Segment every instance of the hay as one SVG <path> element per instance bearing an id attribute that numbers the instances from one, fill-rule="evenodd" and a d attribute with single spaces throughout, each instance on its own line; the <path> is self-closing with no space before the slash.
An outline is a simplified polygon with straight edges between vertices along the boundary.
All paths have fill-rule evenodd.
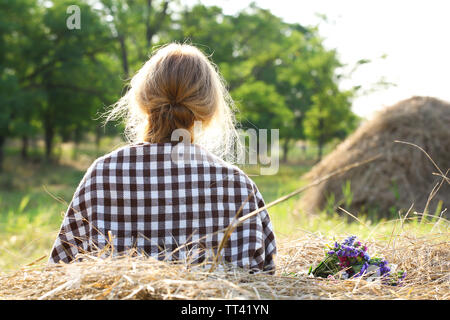
<path id="1" fill-rule="evenodd" d="M 395 287 L 380 284 L 380 282 L 368 282 L 362 279 L 332 280 L 307 277 L 306 272 L 311 264 L 320 261 L 324 256 L 323 246 L 333 240 L 317 234 L 306 234 L 298 239 L 280 241 L 279 246 L 279 254 L 277 258 L 278 269 L 275 275 L 257 274 L 250 274 L 239 269 L 225 270 L 217 270 L 211 273 L 204 268 L 187 267 L 187 265 L 158 261 L 152 258 L 143 258 L 127 256 L 102 259 L 86 255 L 84 261 L 50 266 L 25 267 L 18 271 L 0 275 L 0 299 L 385 299 L 450 299 L 450 252 L 448 233 L 440 231 L 421 237 L 404 234 L 382 241 L 369 241 L 370 252 L 378 252 L 397 265 L 408 273 L 403 286 Z"/>
<path id="2" fill-rule="evenodd" d="M 392 217 L 399 210 L 405 211 L 413 204 L 412 212 L 424 210 L 430 193 L 435 185 L 442 181 L 440 177 L 432 174 L 438 171 L 424 152 L 412 146 L 393 142 L 397 140 L 411 142 L 423 148 L 445 173 L 450 167 L 450 104 L 431 97 L 412 97 L 385 109 L 377 114 L 372 120 L 365 123 L 311 170 L 305 177 L 309 179 L 314 179 L 351 163 L 377 155 L 382 155 L 377 160 L 357 168 L 350 170 L 307 191 L 301 199 L 301 206 L 307 213 L 324 209 L 334 193 L 335 209 L 341 205 L 354 214 L 362 211 L 366 213 L 375 212 L 380 217 Z M 450 183 L 444 183 L 428 205 L 429 213 L 434 214 L 440 200 L 443 209 L 450 206 Z M 345 199 L 350 200 L 343 193 L 343 186 L 350 181 L 352 199 L 351 204 L 345 206 Z"/>

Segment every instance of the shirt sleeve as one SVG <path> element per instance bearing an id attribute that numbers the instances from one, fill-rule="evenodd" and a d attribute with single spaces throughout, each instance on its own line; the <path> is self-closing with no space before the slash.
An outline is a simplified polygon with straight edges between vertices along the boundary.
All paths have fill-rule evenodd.
<path id="1" fill-rule="evenodd" d="M 68 263 L 75 259 L 76 255 L 90 250 L 90 226 L 89 217 L 92 210 L 91 205 L 91 189 L 92 173 L 95 163 L 88 169 L 88 170 L 78 186 L 66 212 L 59 232 L 51 251 L 49 259 L 49 263 L 57 263 L 61 261 Z"/>
<path id="2" fill-rule="evenodd" d="M 274 258 L 277 252 L 276 245 L 275 237 L 272 225 L 269 214 L 267 210 L 264 210 L 259 213 L 259 217 L 261 224 L 262 231 L 261 234 L 262 235 L 261 242 L 261 249 L 255 253 L 254 261 L 258 263 L 258 268 L 271 273 L 275 273 L 275 265 Z M 265 206 L 265 202 L 263 198 L 256 185 L 252 185 L 255 191 L 255 200 L 257 209 L 261 208 Z"/>
<path id="3" fill-rule="evenodd" d="M 249 269 L 253 272 L 266 272 L 272 274 L 275 272 L 275 266 L 274 257 L 276 253 L 276 244 L 272 226 L 267 210 L 264 210 L 257 214 L 243 221 L 230 236 L 228 253 L 231 257 L 232 263 L 244 269 Z M 253 182 L 249 190 L 249 197 L 242 207 L 242 213 L 238 216 L 240 218 L 256 210 L 265 206 L 264 199 Z"/>

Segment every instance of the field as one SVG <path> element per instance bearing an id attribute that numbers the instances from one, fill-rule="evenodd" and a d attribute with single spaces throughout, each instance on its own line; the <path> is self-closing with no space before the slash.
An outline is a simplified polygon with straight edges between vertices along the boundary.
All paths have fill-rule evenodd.
<path id="1" fill-rule="evenodd" d="M 59 159 L 58 164 L 28 161 L 24 162 L 20 160 L 18 147 L 12 144 L 8 147 L 4 173 L 1 175 L 0 188 L 0 271 L 12 271 L 23 265 L 31 262 L 48 254 L 59 229 L 62 218 L 75 189 L 86 169 L 95 158 L 115 148 L 120 142 L 105 138 L 97 151 L 91 142 L 82 143 L 75 154 L 73 145 L 64 143 L 58 151 Z M 390 221 L 383 220 L 373 221 L 365 217 L 359 217 L 361 222 L 350 219 L 346 215 L 314 214 L 307 214 L 298 210 L 297 205 L 298 197 L 294 197 L 269 209 L 277 238 L 279 242 L 287 241 L 308 234 L 329 237 L 353 234 L 369 240 L 387 241 L 400 231 L 405 232 L 412 232 L 417 236 L 428 234 L 431 230 L 436 231 L 436 219 L 419 222 L 419 216 L 411 214 L 399 230 L 399 219 Z M 258 176 L 258 168 L 252 167 L 243 168 L 257 184 L 267 203 L 307 184 L 300 177 L 308 171 L 313 163 L 314 154 L 310 152 L 305 155 L 294 149 L 292 160 L 287 164 L 281 165 L 278 174 L 271 176 Z M 46 262 L 45 257 L 40 263 Z M 36 155 L 30 154 L 31 159 Z"/>
<path id="2" fill-rule="evenodd" d="M 58 152 L 59 159 L 58 164 L 32 161 L 37 155 L 30 154 L 30 159 L 25 162 L 20 159 L 18 146 L 11 144 L 7 150 L 7 159 L 0 183 L 0 299 L 207 299 L 211 298 L 238 299 L 448 299 L 449 285 L 448 249 L 449 237 L 447 220 L 435 217 L 424 217 L 416 213 L 390 220 L 377 220 L 358 215 L 358 221 L 344 213 L 326 213 L 314 214 L 298 211 L 299 195 L 269 209 L 278 243 L 277 270 L 276 275 L 249 275 L 244 272 L 217 271 L 213 274 L 201 269 L 155 261 L 129 257 L 105 260 L 92 257 L 74 265 L 45 267 L 48 254 L 59 229 L 64 214 L 74 192 L 86 169 L 95 158 L 119 146 L 120 142 L 105 138 L 97 151 L 90 142 L 83 143 L 75 150 L 72 144 L 63 144 Z M 375 282 L 369 282 L 352 279 L 344 281 L 330 281 L 308 278 L 306 272 L 310 266 L 318 263 L 323 257 L 323 247 L 335 240 L 340 240 L 351 234 L 356 235 L 370 245 L 372 253 L 383 256 L 389 261 L 408 273 L 403 286 L 386 288 Z M 268 203 L 307 184 L 301 177 L 309 170 L 314 162 L 314 151 L 293 153 L 293 160 L 280 166 L 279 172 L 272 176 L 261 176 L 257 167 L 243 167 L 244 171 L 254 180 Z"/>

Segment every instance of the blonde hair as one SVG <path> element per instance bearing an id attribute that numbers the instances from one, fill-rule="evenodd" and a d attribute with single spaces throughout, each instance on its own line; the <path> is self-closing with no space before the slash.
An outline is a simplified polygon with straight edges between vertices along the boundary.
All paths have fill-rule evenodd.
<path id="1" fill-rule="evenodd" d="M 128 90 L 112 107 L 106 114 L 106 122 L 125 118 L 125 136 L 129 143 L 149 142 L 153 143 L 170 142 L 172 133 L 176 129 L 187 129 L 191 136 L 191 143 L 199 144 L 218 156 L 232 162 L 240 151 L 239 137 L 235 127 L 234 104 L 225 86 L 225 82 L 218 71 L 216 65 L 212 62 L 196 47 L 186 44 L 170 43 L 159 48 L 133 77 Z M 201 121 L 201 130 L 194 132 L 194 121 Z"/>

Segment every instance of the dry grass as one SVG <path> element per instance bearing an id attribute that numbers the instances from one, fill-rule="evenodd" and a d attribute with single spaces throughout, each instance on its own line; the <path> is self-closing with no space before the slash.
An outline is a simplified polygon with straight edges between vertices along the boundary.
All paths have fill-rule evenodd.
<path id="1" fill-rule="evenodd" d="M 246 299 L 432 299 L 442 299 L 446 300 L 450 298 L 450 250 L 448 224 L 442 229 L 442 224 L 438 232 L 419 237 L 409 234 L 394 235 L 388 239 L 373 240 L 369 241 L 369 251 L 378 253 L 408 273 L 403 286 L 396 287 L 384 285 L 378 282 L 368 282 L 359 278 L 346 280 L 331 280 L 307 277 L 306 272 L 312 263 L 316 263 L 323 258 L 323 246 L 333 241 L 318 234 L 307 233 L 297 239 L 279 241 L 279 253 L 277 259 L 277 271 L 275 275 L 253 274 L 237 269 L 208 272 L 208 267 L 189 267 L 183 264 L 170 263 L 153 259 L 127 256 L 101 259 L 92 255 L 86 256 L 84 261 L 50 266 L 35 266 L 25 267 L 16 272 L 0 275 L 0 299 Z"/>

